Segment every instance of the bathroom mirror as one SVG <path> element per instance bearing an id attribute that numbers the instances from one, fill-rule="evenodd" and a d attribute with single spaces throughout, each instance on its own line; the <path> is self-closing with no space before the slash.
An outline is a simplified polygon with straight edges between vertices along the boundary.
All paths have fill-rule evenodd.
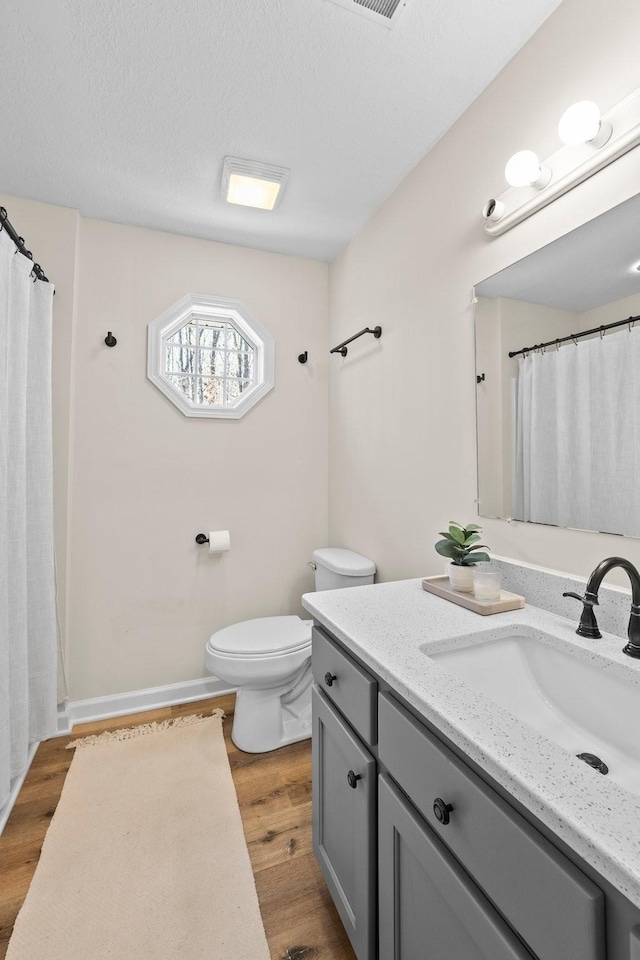
<path id="1" fill-rule="evenodd" d="M 640 349 L 640 194 L 475 286 L 476 375 L 479 515 L 639 537 L 640 528 Z"/>

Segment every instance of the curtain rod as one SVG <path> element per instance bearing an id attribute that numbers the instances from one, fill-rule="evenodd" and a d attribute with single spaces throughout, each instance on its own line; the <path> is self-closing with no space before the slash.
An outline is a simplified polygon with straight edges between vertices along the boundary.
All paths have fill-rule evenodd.
<path id="1" fill-rule="evenodd" d="M 0 205 L 0 231 L 5 230 L 10 238 L 16 246 L 18 251 L 33 262 L 33 254 L 26 248 L 24 238 L 19 235 L 8 218 L 7 210 Z M 32 272 L 38 280 L 49 282 L 42 268 L 39 264 L 34 262 Z"/>
<path id="2" fill-rule="evenodd" d="M 523 348 L 517 351 L 510 351 L 507 355 L 511 358 L 522 354 L 523 355 L 551 346 L 557 346 L 562 343 L 567 342 L 572 340 L 577 346 L 577 340 L 591 335 L 596 333 L 600 333 L 602 338 L 605 331 L 614 328 L 627 325 L 631 329 L 635 322 L 640 321 L 640 315 L 636 316 L 631 316 L 624 320 L 614 322 L 587 330 L 528 347 Z"/>

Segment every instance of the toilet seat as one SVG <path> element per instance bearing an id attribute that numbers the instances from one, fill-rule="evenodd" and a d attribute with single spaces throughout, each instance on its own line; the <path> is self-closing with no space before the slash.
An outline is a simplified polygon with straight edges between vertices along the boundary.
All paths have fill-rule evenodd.
<path id="1" fill-rule="evenodd" d="M 311 642 L 311 621 L 303 621 L 299 616 L 275 616 L 249 620 L 231 625 L 213 634 L 207 645 L 210 652 L 217 653 L 231 659 L 256 657 L 260 659 L 295 653 L 309 646 Z"/>

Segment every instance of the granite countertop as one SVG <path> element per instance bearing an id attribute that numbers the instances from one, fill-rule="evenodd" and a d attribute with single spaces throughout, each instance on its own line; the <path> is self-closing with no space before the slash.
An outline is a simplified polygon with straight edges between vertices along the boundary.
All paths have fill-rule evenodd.
<path id="1" fill-rule="evenodd" d="M 548 642 L 637 685 L 640 707 L 640 663 L 622 654 L 620 638 L 606 633 L 600 640 L 585 640 L 575 635 L 576 622 L 528 604 L 524 609 L 485 618 L 424 591 L 420 579 L 306 594 L 302 601 L 305 608 L 328 630 L 524 806 L 640 908 L 640 798 L 596 772 L 430 659 L 428 654 L 451 648 L 457 637 L 464 646 L 475 633 L 480 641 L 537 630 L 553 636 Z"/>

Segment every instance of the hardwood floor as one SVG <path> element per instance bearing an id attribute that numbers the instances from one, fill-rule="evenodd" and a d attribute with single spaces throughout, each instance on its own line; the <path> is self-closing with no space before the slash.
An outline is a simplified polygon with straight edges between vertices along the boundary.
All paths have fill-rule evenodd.
<path id="1" fill-rule="evenodd" d="M 40 745 L 0 842 L 0 960 L 4 959 L 13 924 L 36 868 L 46 830 L 56 808 L 74 752 L 65 750 L 67 742 L 79 736 L 190 714 L 210 712 L 216 705 L 225 709 L 224 734 L 253 869 L 266 934 L 273 960 L 356 960 L 313 855 L 311 831 L 311 761 L 310 740 L 267 754 L 245 754 L 230 741 L 234 696 L 225 697 L 162 709 L 75 727 L 72 736 L 53 739 Z"/>

